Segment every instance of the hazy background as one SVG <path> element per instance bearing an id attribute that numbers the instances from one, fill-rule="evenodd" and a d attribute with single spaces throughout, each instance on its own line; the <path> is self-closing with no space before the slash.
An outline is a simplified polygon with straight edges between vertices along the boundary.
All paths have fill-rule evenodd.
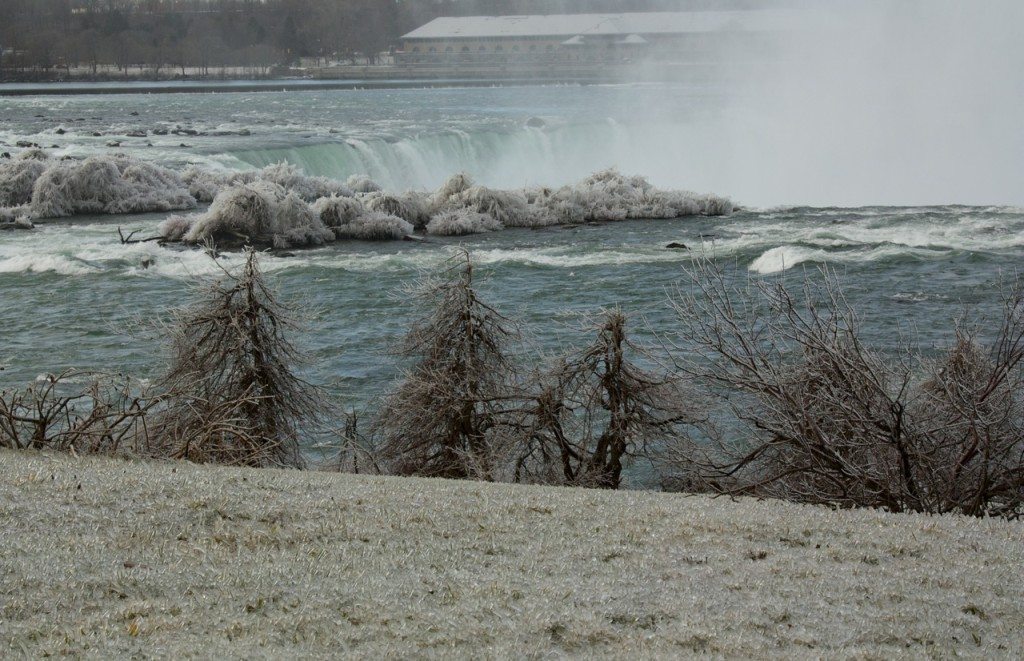
<path id="1" fill-rule="evenodd" d="M 1017 0 L 759 1 L 671 0 L 265 0 L 0 0 L 0 44 L 5 50 L 0 67 L 7 75 L 60 74 L 59 66 L 109 64 L 129 70 L 271 74 L 277 66 L 312 56 L 369 58 L 394 46 L 399 35 L 440 15 L 549 12 L 738 9 L 769 8 L 789 11 L 791 29 L 775 34 L 766 55 L 724 48 L 715 77 L 698 81 L 671 81 L 657 61 L 621 71 L 611 82 L 637 86 L 637 91 L 577 96 L 586 100 L 593 123 L 615 117 L 615 130 L 578 131 L 579 140 L 565 140 L 539 164 L 536 150 L 526 149 L 528 135 L 488 155 L 491 170 L 503 174 L 494 184 L 562 183 L 529 178 L 550 171 L 576 177 L 609 165 L 650 176 L 657 184 L 725 193 L 749 205 L 1024 204 L 1024 38 L 1024 3 Z M 568 115 L 573 94 L 552 88 L 551 93 L 478 94 L 474 113 Z M 427 161 L 459 167 L 458 159 L 426 154 Z M 424 90 L 421 105 L 426 113 L 439 101 Z"/>

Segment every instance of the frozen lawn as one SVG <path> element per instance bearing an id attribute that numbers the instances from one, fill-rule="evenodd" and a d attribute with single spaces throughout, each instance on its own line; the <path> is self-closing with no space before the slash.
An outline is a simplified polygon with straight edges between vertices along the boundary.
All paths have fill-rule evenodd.
<path id="1" fill-rule="evenodd" d="M 271 656 L 536 657 L 546 656 L 673 657 L 702 653 L 732 657 L 1016 657 L 1024 647 L 1024 524 L 950 517 L 925 517 L 649 493 L 621 493 L 293 472 L 246 470 L 0 452 L 0 656 L 56 654 L 233 657 Z"/>

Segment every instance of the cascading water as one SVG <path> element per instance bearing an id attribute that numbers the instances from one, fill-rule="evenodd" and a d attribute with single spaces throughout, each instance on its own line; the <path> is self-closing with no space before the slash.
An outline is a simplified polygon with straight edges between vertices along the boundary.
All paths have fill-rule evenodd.
<path id="1" fill-rule="evenodd" d="M 650 178 L 656 185 L 693 184 L 689 169 L 679 154 L 689 140 L 669 137 L 678 134 L 667 127 L 626 125 L 613 119 L 602 121 L 543 128 L 527 127 L 504 131 L 447 131 L 394 139 L 346 139 L 313 144 L 231 152 L 226 164 L 238 167 L 261 167 L 283 161 L 296 165 L 308 174 L 344 178 L 354 174 L 367 174 L 386 188 L 394 190 L 437 188 L 451 173 L 466 171 L 483 184 L 494 187 L 511 188 L 534 185 L 556 186 L 579 180 L 598 169 L 614 167 L 631 172 L 651 172 Z"/>

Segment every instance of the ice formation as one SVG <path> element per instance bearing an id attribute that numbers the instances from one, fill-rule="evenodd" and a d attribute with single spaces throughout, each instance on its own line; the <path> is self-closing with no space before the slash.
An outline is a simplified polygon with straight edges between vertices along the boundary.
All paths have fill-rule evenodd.
<path id="1" fill-rule="evenodd" d="M 366 175 L 351 175 L 345 183 L 354 193 L 370 193 L 377 192 L 382 190 L 381 186 L 375 182 Z"/>
<path id="2" fill-rule="evenodd" d="M 329 228 L 337 228 L 348 224 L 357 217 L 366 213 L 366 209 L 362 202 L 354 198 L 335 196 L 319 198 L 312 206 L 315 213 L 319 216 L 322 223 Z"/>
<path id="3" fill-rule="evenodd" d="M 13 207 L 28 204 L 31 200 L 34 185 L 47 168 L 47 158 L 41 158 L 25 157 L 26 152 L 11 161 L 0 162 L 0 207 Z"/>
<path id="4" fill-rule="evenodd" d="M 401 239 L 413 233 L 414 229 L 411 223 L 399 217 L 380 212 L 371 211 L 357 217 L 347 224 L 340 226 L 335 232 L 338 238 L 344 238 L 373 241 L 394 240 Z"/>
<path id="5" fill-rule="evenodd" d="M 96 156 L 83 161 L 51 159 L 44 151 L 32 149 L 0 164 L 0 220 L 10 222 L 16 219 L 181 210 L 195 208 L 197 202 L 211 203 L 206 213 L 166 218 L 158 230 L 165 240 L 196 244 L 210 239 L 226 245 L 245 242 L 283 247 L 315 246 L 341 238 L 378 240 L 401 238 L 419 230 L 438 236 L 456 236 L 510 228 L 707 215 L 728 215 L 734 208 L 728 198 L 655 188 L 643 177 L 625 176 L 614 170 L 599 171 L 577 184 L 559 188 L 495 189 L 475 184 L 466 173 L 454 174 L 435 192 L 386 193 L 365 175 L 354 175 L 345 182 L 306 174 L 286 162 L 243 172 L 213 171 L 190 165 L 182 174 L 126 155 Z"/>
<path id="6" fill-rule="evenodd" d="M 277 184 L 294 193 L 307 202 L 313 202 L 320 198 L 333 195 L 349 197 L 353 195 L 353 190 L 340 181 L 318 176 L 306 176 L 296 166 L 285 163 L 278 163 L 261 169 L 238 172 L 215 172 L 191 166 L 183 174 L 183 179 L 188 186 L 191 194 L 200 202 L 211 202 L 218 193 L 227 188 L 240 184 L 247 184 L 259 181 L 265 181 Z"/>
<path id="7" fill-rule="evenodd" d="M 0 165 L 0 215 L 39 218 L 65 217 L 80 214 L 108 214 L 165 211 L 194 208 L 196 203 L 182 178 L 176 172 L 126 155 L 96 156 L 83 161 L 50 159 L 40 150 L 28 150 L 14 160 Z"/>
<path id="8" fill-rule="evenodd" d="M 382 213 L 401 218 L 412 224 L 417 229 L 423 229 L 431 221 L 431 215 L 425 193 L 409 192 L 403 195 L 396 195 L 380 192 L 376 192 L 364 196 L 361 200 L 368 210 Z"/>
<path id="9" fill-rule="evenodd" d="M 212 174 L 192 169 L 184 176 L 194 194 L 231 186 L 217 195 L 211 208 L 183 233 L 179 219 L 168 219 L 160 234 L 172 241 L 179 237 L 189 244 L 210 238 L 220 241 L 245 239 L 285 247 L 319 245 L 333 238 L 371 240 L 400 239 L 418 230 L 436 236 L 459 236 L 512 228 L 617 221 L 633 218 L 673 218 L 696 215 L 726 215 L 734 210 L 729 199 L 680 191 L 658 190 L 642 177 L 627 177 L 613 170 L 600 171 L 577 184 L 556 189 L 497 190 L 475 184 L 467 174 L 455 174 L 433 193 L 410 191 L 403 194 L 386 193 L 363 176 L 352 176 L 345 185 L 318 177 L 305 177 L 293 166 L 280 165 L 243 173 Z"/>
<path id="10" fill-rule="evenodd" d="M 474 234 L 500 230 L 504 228 L 502 224 L 492 217 L 484 214 L 474 212 L 467 209 L 457 209 L 442 212 L 434 216 L 426 226 L 426 230 L 429 234 L 443 236 L 456 236 Z"/>
<path id="11" fill-rule="evenodd" d="M 256 179 L 277 184 L 308 202 L 313 202 L 320 198 L 333 195 L 349 197 L 353 195 L 353 190 L 342 182 L 319 176 L 305 176 L 296 166 L 285 163 L 281 163 L 268 166 L 257 172 Z"/>
<path id="12" fill-rule="evenodd" d="M 334 232 L 324 225 L 317 213 L 300 197 L 277 184 L 267 181 L 257 181 L 252 183 L 233 186 L 218 193 L 207 211 L 191 218 L 171 217 L 161 224 L 160 233 L 168 241 L 180 240 L 189 244 L 196 244 L 211 240 L 221 245 L 271 245 L 276 248 L 304 247 L 320 245 L 335 240 Z"/>

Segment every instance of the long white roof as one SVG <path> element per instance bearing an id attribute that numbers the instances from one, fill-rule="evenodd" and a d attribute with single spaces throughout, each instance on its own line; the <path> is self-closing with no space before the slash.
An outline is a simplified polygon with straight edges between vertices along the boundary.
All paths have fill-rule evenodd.
<path id="1" fill-rule="evenodd" d="M 459 38 L 474 39 L 504 37 L 510 38 L 534 36 L 562 37 L 580 35 L 621 35 L 638 34 L 642 35 L 734 31 L 779 31 L 792 25 L 792 12 L 776 10 L 753 10 L 748 11 L 662 12 L 603 14 L 581 14 L 505 16 L 447 17 L 438 18 L 405 35 L 402 39 L 444 39 Z"/>

